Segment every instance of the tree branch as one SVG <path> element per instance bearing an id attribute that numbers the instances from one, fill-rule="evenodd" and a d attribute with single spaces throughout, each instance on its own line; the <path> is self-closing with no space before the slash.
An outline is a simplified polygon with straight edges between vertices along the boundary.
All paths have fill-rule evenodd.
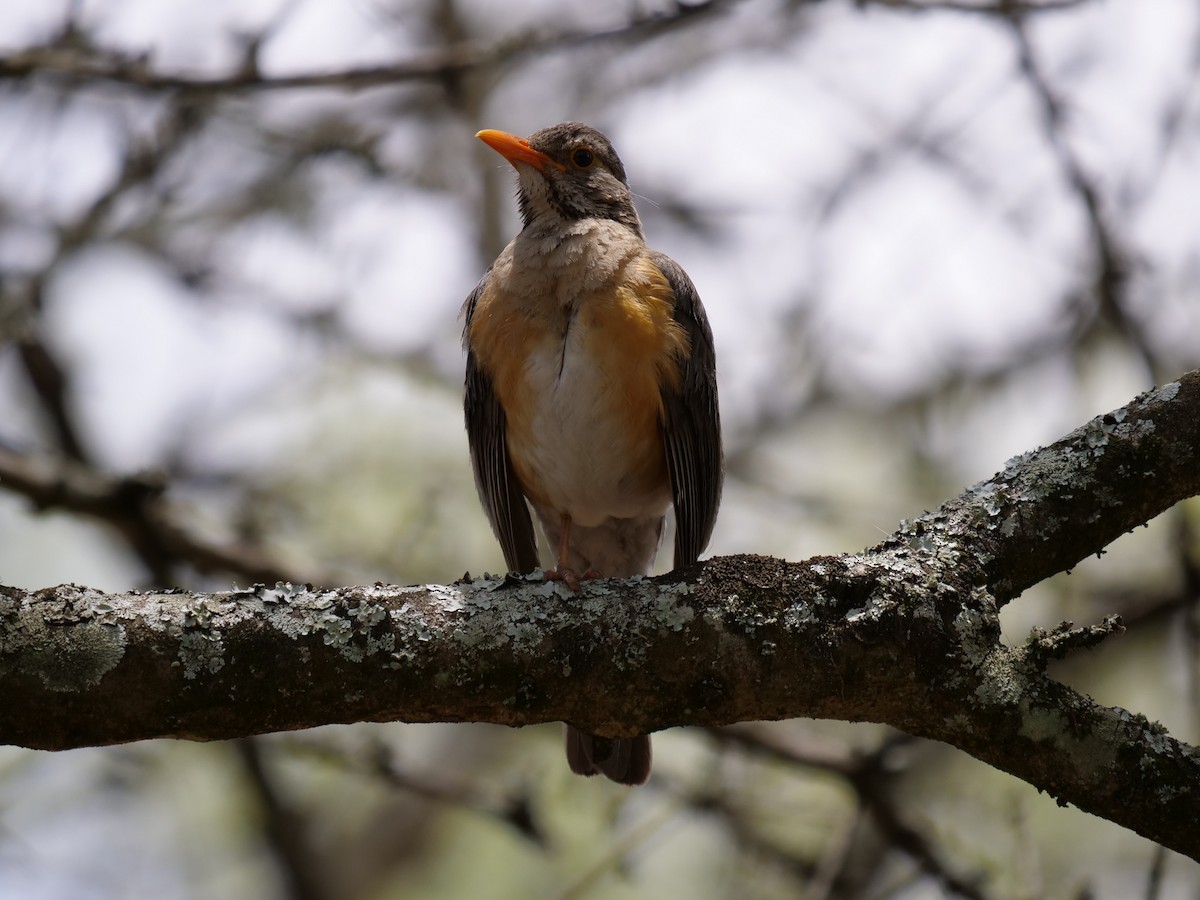
<path id="1" fill-rule="evenodd" d="M 945 11 L 1004 18 L 1023 17 L 1040 13 L 1070 10 L 1094 1 L 1092 0 L 1031 0 L 1027 3 L 1020 0 L 997 0 L 991 4 L 977 0 L 859 0 L 860 6 L 869 4 L 914 13 Z"/>
<path id="2" fill-rule="evenodd" d="M 226 572 L 251 581 L 273 582 L 297 577 L 297 570 L 258 547 L 242 543 L 220 543 L 195 534 L 178 520 L 164 496 L 167 485 L 154 475 L 117 477 L 68 460 L 24 454 L 0 446 L 0 489 L 27 497 L 38 510 L 62 509 L 102 522 L 118 531 L 153 569 L 166 568 L 182 561 L 202 572 Z"/>
<path id="3" fill-rule="evenodd" d="M 804 716 L 888 723 L 909 733 L 947 742 L 1058 797 L 1199 860 L 1200 753 L 1141 716 L 1101 705 L 1046 676 L 1046 659 L 1119 630 L 1114 623 L 1090 632 L 1037 632 L 1025 646 L 1007 647 L 1000 639 L 999 610 L 1003 599 L 1103 548 L 1113 538 L 1200 490 L 1200 371 L 1096 419 L 1047 448 L 1010 460 L 1004 470 L 862 554 L 790 562 L 754 556 L 720 558 L 658 579 L 590 582 L 579 595 L 537 578 L 479 578 L 451 586 L 311 588 L 287 585 L 213 594 L 177 592 L 114 595 L 69 585 L 40 591 L 0 590 L 0 741 L 51 750 L 166 736 L 204 740 L 354 721 L 486 721 L 514 726 L 564 719 L 603 735 L 627 735 L 682 724 L 713 725 Z"/>
<path id="4" fill-rule="evenodd" d="M 710 0 L 697 4 L 678 4 L 671 12 L 634 15 L 627 23 L 607 29 L 593 30 L 534 31 L 492 43 L 465 42 L 395 63 L 277 76 L 263 75 L 254 60 L 232 74 L 212 77 L 157 71 L 145 55 L 130 55 L 88 47 L 83 53 L 76 47 L 52 45 L 23 50 L 0 58 L 0 80 L 38 76 L 63 78 L 73 82 L 108 82 L 153 92 L 175 91 L 190 94 L 226 94 L 308 88 L 355 90 L 419 81 L 440 81 L 480 69 L 504 65 L 557 50 L 568 50 L 586 45 L 625 42 L 632 44 L 651 39 L 673 29 L 722 12 L 736 4 L 739 0 Z"/>
<path id="5" fill-rule="evenodd" d="M 974 486 L 933 513 L 902 523 L 899 532 L 879 547 L 913 546 L 939 554 L 967 551 L 974 557 L 963 565 L 979 565 L 984 584 L 1002 605 L 1033 585 L 1097 553 L 1122 534 L 1136 528 L 1182 500 L 1200 494 L 1200 370 L 1141 395 L 1126 406 L 1093 419 L 1050 446 L 1012 458 L 995 476 Z"/>

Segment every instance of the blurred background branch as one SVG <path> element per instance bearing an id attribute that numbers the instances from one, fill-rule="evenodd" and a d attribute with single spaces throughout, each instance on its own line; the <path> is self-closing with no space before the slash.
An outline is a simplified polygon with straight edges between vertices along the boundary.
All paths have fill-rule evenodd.
<path id="1" fill-rule="evenodd" d="M 107 590 L 265 583 L 441 582 L 501 565 L 473 492 L 461 427 L 458 305 L 517 225 L 509 172 L 471 138 L 483 126 L 524 133 L 575 118 L 605 129 L 624 157 L 650 242 L 681 261 L 700 287 L 716 331 L 730 479 L 711 553 L 755 552 L 794 559 L 867 547 L 1021 453 L 1200 364 L 1200 257 L 1193 202 L 1200 188 L 1200 11 L 1191 0 L 773 0 L 490 3 L 483 0 L 212 0 L 203 4 L 46 0 L 0 10 L 0 582 L 35 588 L 70 580 Z M 14 749 L 0 755 L 3 844 L 0 897 L 293 897 L 310 888 L 335 896 L 827 897 L 832 898 L 1193 896 L 1198 867 L 1053 802 L 938 744 L 905 742 L 875 727 L 799 720 L 768 726 L 776 741 L 828 740 L 889 762 L 889 800 L 929 852 L 916 852 L 878 820 L 845 773 L 807 768 L 695 733 L 669 732 L 659 746 L 659 788 L 626 796 L 560 775 L 556 729 L 367 725 L 264 740 L 257 762 L 227 748 L 164 743 L 48 757 Z M 1053 675 L 1107 705 L 1139 710 L 1185 740 L 1200 741 L 1200 511 L 1191 500 L 1004 607 L 1005 635 L 1121 613 L 1129 631 L 1120 642 L 1052 665 Z M 285 810 L 319 876 L 293 874 L 270 809 Z M 392 783 L 369 763 L 377 744 L 399 772 L 446 774 Z M 537 821 L 534 841 L 512 822 Z"/>

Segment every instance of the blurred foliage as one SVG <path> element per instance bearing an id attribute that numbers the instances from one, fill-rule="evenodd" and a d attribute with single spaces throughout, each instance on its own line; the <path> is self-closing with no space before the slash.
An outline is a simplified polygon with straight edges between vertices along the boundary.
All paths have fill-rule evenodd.
<path id="1" fill-rule="evenodd" d="M 442 581 L 502 565 L 474 496 L 461 426 L 458 305 L 517 226 L 509 172 L 471 136 L 485 126 L 525 133 L 558 120 L 583 119 L 606 130 L 624 156 L 651 243 L 680 260 L 701 289 L 717 336 L 730 480 L 711 553 L 750 551 L 794 557 L 859 550 L 1028 449 L 1200 362 L 1200 77 L 1200 11 L 1192 0 L 727 0 L 611 3 L 461 0 L 213 0 L 199 5 L 150 0 L 41 1 L 0 11 L 0 447 L 121 481 L 152 473 L 163 493 L 130 504 L 129 517 L 165 510 L 183 536 L 173 544 L 64 503 L 40 515 L 15 495 L 0 495 L 0 581 L 32 587 L 73 580 L 115 590 L 158 584 L 222 586 L 279 571 L 296 579 Z M 799 721 L 713 733 L 679 729 L 658 737 L 655 779 L 634 792 L 572 777 L 561 762 L 558 730 L 361 725 L 210 747 L 169 742 L 49 755 L 9 748 L 0 753 L 0 898 L 321 898 L 456 897 L 1159 898 L 1197 896 L 1200 868 L 956 753 L 875 727 Z M 1110 553 L 1032 590 L 1005 611 L 1007 633 L 1121 612 L 1131 630 L 1120 642 L 1059 665 L 1060 677 L 1104 702 L 1147 713 L 1185 740 L 1200 738 L 1200 544 L 1195 501 L 1115 544 Z"/>

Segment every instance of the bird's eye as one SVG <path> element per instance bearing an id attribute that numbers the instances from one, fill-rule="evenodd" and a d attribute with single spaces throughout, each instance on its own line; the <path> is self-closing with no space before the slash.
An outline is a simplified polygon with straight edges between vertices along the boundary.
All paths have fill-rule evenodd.
<path id="1" fill-rule="evenodd" d="M 589 148 L 577 148 L 572 152 L 570 157 L 571 161 L 577 168 L 584 169 L 588 168 L 595 162 L 595 155 Z"/>

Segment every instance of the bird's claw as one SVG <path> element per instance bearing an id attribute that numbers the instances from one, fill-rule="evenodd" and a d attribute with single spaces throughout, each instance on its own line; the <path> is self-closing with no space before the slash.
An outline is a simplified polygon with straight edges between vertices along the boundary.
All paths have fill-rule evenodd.
<path id="1" fill-rule="evenodd" d="M 550 581 L 562 581 L 572 592 L 579 592 L 581 587 L 580 581 L 601 578 L 600 573 L 591 567 L 581 574 L 577 574 L 571 567 L 561 565 L 545 571 L 545 578 Z"/>

